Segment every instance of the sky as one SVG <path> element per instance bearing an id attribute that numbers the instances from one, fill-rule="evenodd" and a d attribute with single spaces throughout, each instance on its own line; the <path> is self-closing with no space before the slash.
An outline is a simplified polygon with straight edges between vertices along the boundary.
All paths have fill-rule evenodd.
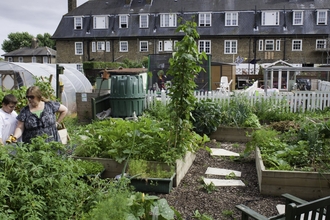
<path id="1" fill-rule="evenodd" d="M 8 36 L 10 33 L 23 32 L 27 32 L 35 37 L 39 34 L 50 33 L 48 34 L 53 35 L 63 15 L 68 12 L 68 4 L 67 0 L 0 0 L 0 44 L 0 54 L 1 58 L 5 58 L 2 55 L 6 53 L 1 49 L 1 46 L 4 40 L 8 40 Z M 77 0 L 77 7 L 84 3 L 89 0 Z"/>

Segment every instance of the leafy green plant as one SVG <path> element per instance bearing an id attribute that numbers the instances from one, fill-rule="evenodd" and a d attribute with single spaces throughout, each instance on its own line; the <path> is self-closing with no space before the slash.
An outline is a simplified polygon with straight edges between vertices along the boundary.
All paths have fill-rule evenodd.
<path id="1" fill-rule="evenodd" d="M 174 170 L 174 166 L 169 167 L 167 164 L 160 164 L 156 162 L 152 161 L 138 160 L 129 160 L 128 165 L 128 172 L 130 176 L 137 176 L 137 178 L 168 178 L 172 177 L 175 172 Z"/>
<path id="2" fill-rule="evenodd" d="M 115 160 L 120 163 L 126 160 L 130 154 L 130 159 L 138 159 L 152 161 L 163 162 L 169 164 L 174 164 L 177 159 L 182 159 L 187 151 L 195 151 L 202 146 L 205 142 L 210 139 L 206 136 L 201 136 L 195 133 L 196 132 L 187 131 L 181 142 L 185 144 L 180 148 L 174 148 L 170 140 L 173 136 L 171 123 L 167 120 L 159 121 L 143 116 L 136 121 L 110 118 L 102 121 L 96 121 L 91 124 L 77 127 L 75 132 L 71 136 L 71 143 L 77 146 L 74 151 L 74 156 L 91 157 L 95 157 L 110 158 Z M 135 143 L 134 148 L 131 148 L 132 139 L 135 134 Z"/>
<path id="3" fill-rule="evenodd" d="M 232 217 L 234 212 L 231 210 L 224 210 L 223 209 L 222 214 L 227 217 Z"/>
<path id="4" fill-rule="evenodd" d="M 202 100 L 196 103 L 195 109 L 192 111 L 192 115 L 191 119 L 194 127 L 194 131 L 199 134 L 204 134 L 209 135 L 213 132 L 215 132 L 221 123 L 220 116 L 221 118 L 221 105 L 217 102 L 215 102 L 209 99 L 205 99 L 207 100 Z"/>
<path id="5" fill-rule="evenodd" d="M 204 183 L 203 187 L 207 192 L 208 193 L 210 194 L 215 191 L 219 191 L 218 190 L 214 184 L 213 182 L 212 182 L 208 184 Z"/>
<path id="6" fill-rule="evenodd" d="M 225 179 L 236 179 L 237 177 L 234 172 L 233 172 L 229 173 L 229 174 L 225 176 Z"/>
<path id="7" fill-rule="evenodd" d="M 143 193 L 138 192 L 132 193 L 126 190 L 122 190 L 112 189 L 113 191 L 106 194 L 106 197 L 101 201 L 87 214 L 85 214 L 82 220 L 97 219 L 113 219 L 124 220 L 128 219 L 145 220 L 149 220 L 155 218 L 161 220 L 170 220 L 174 219 L 175 211 L 168 205 L 167 201 L 156 196 L 150 195 L 146 195 Z"/>
<path id="8" fill-rule="evenodd" d="M 201 220 L 213 220 L 213 218 L 206 214 L 203 214 L 201 213 L 197 210 L 195 210 L 192 217 L 193 218 Z"/>
<path id="9" fill-rule="evenodd" d="M 83 169 L 82 175 L 97 175 L 103 171 L 104 170 L 104 166 L 99 162 L 95 161 L 81 160 L 79 159 L 74 162 L 77 163 L 77 167 L 81 167 L 79 168 Z"/>
<path id="10" fill-rule="evenodd" d="M 6 145 L 0 149 L 0 173 L 1 179 L 0 183 L 1 187 L 0 198 L 0 219 L 67 219 L 75 215 L 77 216 L 85 210 L 89 208 L 92 202 L 98 194 L 95 188 L 87 184 L 79 178 L 84 172 L 72 159 L 64 158 L 59 154 L 63 149 L 63 145 L 57 142 L 52 142 L 48 143 L 44 141 L 44 137 L 41 136 L 34 139 L 31 144 L 18 144 L 19 146 Z"/>
<path id="11" fill-rule="evenodd" d="M 175 49 L 176 51 L 173 55 L 173 57 L 169 59 L 170 66 L 167 74 L 172 77 L 171 81 L 172 85 L 168 94 L 170 98 L 169 108 L 174 114 L 171 119 L 173 126 L 172 130 L 173 134 L 170 139 L 172 143 L 172 147 L 181 149 L 186 147 L 185 139 L 187 134 L 191 131 L 192 127 L 190 120 L 190 116 L 191 112 L 194 108 L 196 98 L 194 95 L 194 91 L 196 87 L 195 78 L 203 69 L 200 65 L 202 64 L 202 60 L 206 58 L 206 53 L 198 53 L 198 47 L 196 41 L 199 35 L 196 29 L 197 25 L 194 21 L 186 21 L 185 24 L 181 24 L 175 31 L 184 33 L 182 40 L 176 43 Z"/>

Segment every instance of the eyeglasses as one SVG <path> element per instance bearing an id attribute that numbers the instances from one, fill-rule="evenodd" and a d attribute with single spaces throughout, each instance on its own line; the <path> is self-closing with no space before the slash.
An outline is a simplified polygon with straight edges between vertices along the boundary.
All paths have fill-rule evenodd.
<path id="1" fill-rule="evenodd" d="M 34 99 L 36 97 L 32 95 L 30 96 L 27 95 L 26 98 L 29 99 Z"/>

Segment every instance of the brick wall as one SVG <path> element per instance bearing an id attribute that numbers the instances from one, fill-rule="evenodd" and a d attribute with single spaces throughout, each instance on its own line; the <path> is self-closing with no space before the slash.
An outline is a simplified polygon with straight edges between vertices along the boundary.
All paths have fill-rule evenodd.
<path id="1" fill-rule="evenodd" d="M 258 36 L 256 43 L 256 58 L 261 59 L 260 63 L 271 63 L 281 59 L 282 60 L 286 60 L 291 63 L 314 63 L 318 64 L 323 62 L 327 54 L 322 54 L 322 52 L 315 51 L 317 37 L 308 38 L 304 37 L 291 38 L 275 37 L 262 37 Z M 156 50 L 158 41 L 154 39 L 149 39 L 148 52 L 139 52 L 139 44 L 141 39 L 128 40 L 122 39 L 122 41 L 128 41 L 128 52 L 119 52 L 119 40 L 111 40 L 110 47 L 111 47 L 110 52 L 100 51 L 102 52 L 90 52 L 89 58 L 87 51 L 87 43 L 88 43 L 91 51 L 91 42 L 86 42 L 84 42 L 84 54 L 80 56 L 75 55 L 74 41 L 57 41 L 57 59 L 59 63 L 73 63 L 82 62 L 90 60 L 97 61 L 104 61 L 109 62 L 116 61 L 120 62 L 127 58 L 128 59 L 137 61 L 141 60 L 149 54 L 157 54 Z M 230 63 L 234 62 L 237 56 L 245 57 L 251 60 L 254 58 L 253 37 L 235 37 L 229 38 L 225 36 L 219 36 L 219 38 L 213 39 L 204 38 L 200 40 L 211 40 L 211 45 L 212 61 L 219 62 L 225 62 Z M 272 39 L 275 41 L 281 39 L 280 51 L 258 51 L 258 39 L 266 40 L 264 39 Z M 236 54 L 224 54 L 224 40 L 237 40 L 238 45 Z M 302 50 L 304 51 L 292 51 L 292 39 L 300 39 L 303 41 Z"/>

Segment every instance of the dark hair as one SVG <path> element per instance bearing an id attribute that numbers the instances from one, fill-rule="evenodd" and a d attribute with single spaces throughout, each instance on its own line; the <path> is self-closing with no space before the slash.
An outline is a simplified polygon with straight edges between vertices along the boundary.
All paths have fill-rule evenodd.
<path id="1" fill-rule="evenodd" d="M 16 97 L 12 94 L 8 94 L 4 96 L 2 101 L 2 105 L 3 104 L 7 105 L 11 103 L 16 105 L 18 101 Z"/>

